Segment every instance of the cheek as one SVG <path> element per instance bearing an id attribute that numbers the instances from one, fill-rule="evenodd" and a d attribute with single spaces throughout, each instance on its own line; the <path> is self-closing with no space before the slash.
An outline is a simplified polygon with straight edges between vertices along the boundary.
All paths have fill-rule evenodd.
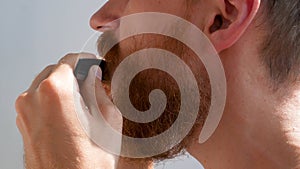
<path id="1" fill-rule="evenodd" d="M 137 0 L 130 0 L 125 11 L 125 15 L 126 15 L 143 12 L 156 12 L 167 13 L 181 17 L 184 17 L 187 7 L 187 0 L 149 0 L 145 1 Z"/>

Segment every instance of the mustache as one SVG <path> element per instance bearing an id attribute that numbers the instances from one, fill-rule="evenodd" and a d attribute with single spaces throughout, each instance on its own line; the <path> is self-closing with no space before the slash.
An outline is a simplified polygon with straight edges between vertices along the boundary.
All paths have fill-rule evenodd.
<path id="1" fill-rule="evenodd" d="M 105 67 L 103 67 L 102 72 L 102 82 L 107 85 L 109 86 L 110 83 L 112 78 L 115 67 L 119 64 L 120 54 L 119 49 L 118 36 L 116 32 L 117 31 L 109 30 L 111 31 L 106 31 L 101 34 L 98 38 L 97 43 L 97 52 L 101 59 L 105 60 Z"/>
<path id="2" fill-rule="evenodd" d="M 97 51 L 100 57 L 104 57 L 102 58 L 107 59 L 106 57 L 110 50 L 112 50 L 117 44 L 118 46 L 118 36 L 115 31 L 111 30 L 110 31 L 106 31 L 102 34 L 99 37 L 97 41 Z"/>

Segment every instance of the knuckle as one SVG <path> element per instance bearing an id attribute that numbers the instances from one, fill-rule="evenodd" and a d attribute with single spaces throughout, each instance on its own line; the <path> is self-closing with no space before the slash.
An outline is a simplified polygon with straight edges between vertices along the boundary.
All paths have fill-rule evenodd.
<path id="1" fill-rule="evenodd" d="M 43 71 L 47 71 L 52 70 L 57 66 L 54 64 L 50 65 L 49 65 L 45 67 Z"/>
<path id="2" fill-rule="evenodd" d="M 20 102 L 16 102 L 16 108 L 18 113 L 16 119 L 16 124 L 18 128 L 19 128 L 21 132 L 22 131 L 28 130 L 29 121 L 28 121 L 30 116 L 30 112 L 25 108 L 29 105 L 26 105 L 26 107 L 23 105 L 24 106 L 20 106 Z"/>
<path id="3" fill-rule="evenodd" d="M 22 93 L 24 94 L 19 95 L 15 102 L 15 108 L 17 112 L 18 113 L 22 113 L 26 107 L 26 105 L 27 107 L 29 102 L 32 98 L 32 95 L 30 93 L 26 92 Z"/>
<path id="4" fill-rule="evenodd" d="M 60 78 L 54 75 L 51 75 L 46 79 L 41 82 L 39 88 L 38 87 L 38 92 L 39 100 L 40 98 L 42 103 L 47 102 L 47 103 L 44 104 L 48 104 L 48 102 L 55 103 L 59 103 L 63 98 L 70 95 L 71 90 L 67 87 L 66 86 L 66 82 Z"/>
<path id="5" fill-rule="evenodd" d="M 45 96 L 50 96 L 54 98 L 59 95 L 59 92 L 60 84 L 56 78 L 55 76 L 50 76 L 52 77 L 49 77 L 41 82 L 38 89 L 40 95 Z"/>
<path id="6" fill-rule="evenodd" d="M 16 123 L 16 125 L 22 135 L 25 136 L 25 135 L 27 136 L 31 136 L 31 135 L 33 131 L 32 132 L 32 127 L 30 126 L 31 122 L 30 124 L 29 119 L 31 117 L 27 116 L 25 115 L 27 114 L 18 114 L 18 116 L 17 116 L 15 121 Z"/>
<path id="7" fill-rule="evenodd" d="M 58 63 L 62 64 L 66 62 L 67 61 L 76 60 L 78 58 L 78 54 L 72 53 L 68 53 L 70 54 L 66 54 L 63 58 L 60 59 Z"/>

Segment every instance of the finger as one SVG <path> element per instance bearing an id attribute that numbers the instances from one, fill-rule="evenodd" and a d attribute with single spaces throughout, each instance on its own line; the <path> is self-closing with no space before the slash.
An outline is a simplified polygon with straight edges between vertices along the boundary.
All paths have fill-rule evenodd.
<path id="1" fill-rule="evenodd" d="M 74 69 L 79 58 L 96 58 L 96 56 L 92 54 L 84 53 L 80 53 L 78 54 L 68 54 L 61 59 L 60 60 L 58 63 L 58 65 L 51 65 L 46 67 L 34 80 L 27 91 L 30 92 L 31 92 L 37 89 L 41 82 L 47 78 L 52 72 L 52 71 L 60 65 L 63 64 L 67 64 L 73 69 Z"/>
<path id="2" fill-rule="evenodd" d="M 26 141 L 29 136 L 28 135 L 28 131 L 26 129 L 26 125 L 24 124 L 24 120 L 19 113 L 16 118 L 16 125 L 23 138 L 23 141 Z"/>
<path id="3" fill-rule="evenodd" d="M 73 71 L 79 58 L 96 58 L 96 56 L 91 54 L 85 53 L 81 53 L 77 54 L 68 54 L 61 59 L 59 61 L 57 65 L 53 66 L 51 66 L 51 69 L 47 71 L 41 73 L 40 77 L 36 79 L 33 86 L 32 84 L 31 90 L 39 87 L 40 83 L 48 77 L 47 81 L 48 80 L 50 80 L 52 84 L 56 85 L 56 87 L 63 89 L 67 89 L 65 88 L 71 89 L 78 88 L 77 85 L 76 81 L 73 74 Z M 73 88 L 70 87 L 74 86 L 73 87 Z"/>
<path id="4" fill-rule="evenodd" d="M 59 60 L 58 65 L 65 64 L 67 64 L 74 70 L 79 59 L 84 58 L 96 58 L 96 56 L 92 54 L 86 53 L 79 53 L 77 54 L 68 54 Z"/>
<path id="5" fill-rule="evenodd" d="M 37 89 L 40 83 L 50 75 L 52 71 L 55 67 L 55 65 L 50 65 L 48 66 L 35 78 L 27 91 L 28 92 L 32 92 Z"/>
<path id="6" fill-rule="evenodd" d="M 59 96 L 68 98 L 72 95 L 73 91 L 76 87 L 75 85 L 77 84 L 73 73 L 73 70 L 69 64 L 62 64 L 60 65 L 55 65 L 57 66 L 53 69 L 51 74 L 49 75 L 47 79 L 40 83 L 39 88 L 38 86 L 39 91 L 43 91 L 43 90 L 47 91 L 47 89 L 52 90 L 58 94 Z"/>
<path id="7" fill-rule="evenodd" d="M 17 114 L 16 120 L 16 124 L 19 130 L 23 137 L 24 142 L 27 137 L 28 139 L 29 130 L 30 132 L 29 127 L 30 119 L 28 118 L 31 114 L 32 112 L 30 99 L 31 100 L 33 99 L 33 95 L 31 93 L 27 93 L 25 92 L 18 97 L 15 103 L 15 107 Z"/>
<path id="8" fill-rule="evenodd" d="M 62 65 L 67 65 L 72 69 L 72 73 L 73 72 L 77 64 L 79 59 L 84 58 L 96 58 L 96 56 L 92 54 L 88 53 L 79 53 L 77 54 L 73 53 L 75 54 L 69 53 L 71 54 L 68 54 L 59 60 L 57 67 L 61 66 Z M 79 84 L 78 84 L 76 79 L 73 79 L 73 83 L 74 87 L 78 90 L 79 86 Z"/>
<path id="9" fill-rule="evenodd" d="M 106 121 L 111 122 L 116 125 L 118 125 L 115 127 L 119 128 L 122 120 L 122 116 L 117 108 L 106 94 L 105 90 L 102 85 L 101 80 L 101 73 L 102 75 L 101 69 L 97 66 L 92 66 L 90 70 L 87 78 L 83 83 L 81 89 L 81 93 L 88 107 L 91 108 L 91 106 L 97 106 L 98 109 L 99 107 L 99 112 L 96 112 L 102 114 Z"/>
<path id="10" fill-rule="evenodd" d="M 96 144 L 101 145 L 101 143 L 110 143 L 111 147 L 106 150 L 110 151 L 115 154 L 119 154 L 121 150 L 122 136 L 122 117 L 119 111 L 106 94 L 104 89 L 101 84 L 101 81 L 97 78 L 96 73 L 101 74 L 101 71 L 98 66 L 92 66 L 90 70 L 86 79 L 81 86 L 81 95 L 84 100 L 85 105 L 75 106 L 80 108 L 80 110 L 77 110 L 80 121 L 83 126 L 88 131 L 87 133 Z M 83 103 L 78 101 L 77 101 L 77 104 Z M 88 107 L 89 112 L 87 111 L 86 106 Z M 117 130 L 118 134 L 115 133 Z"/>

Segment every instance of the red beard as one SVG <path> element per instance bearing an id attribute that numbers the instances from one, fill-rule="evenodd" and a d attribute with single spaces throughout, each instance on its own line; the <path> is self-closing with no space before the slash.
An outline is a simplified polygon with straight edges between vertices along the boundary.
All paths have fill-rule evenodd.
<path id="1" fill-rule="evenodd" d="M 107 63 L 107 67 L 103 72 L 104 79 L 103 83 L 108 95 L 110 95 L 110 85 L 113 74 L 117 67 L 123 60 L 125 58 L 131 54 L 142 49 L 153 48 L 159 48 L 173 53 L 186 63 L 194 74 L 198 84 L 201 101 L 199 107 L 199 112 L 194 126 L 187 136 L 178 144 L 174 146 L 168 151 L 162 154 L 149 158 L 151 160 L 162 160 L 174 157 L 188 146 L 191 141 L 189 139 L 194 139 L 192 136 L 196 128 L 202 127 L 207 115 L 210 104 L 210 98 L 211 94 L 210 89 L 210 85 L 207 73 L 202 63 L 195 53 L 190 50 L 186 45 L 172 38 L 161 35 L 148 34 L 144 34 L 128 38 L 113 47 L 104 57 Z M 166 108 L 160 117 L 153 121 L 148 123 L 137 123 L 125 118 L 123 120 L 123 129 L 122 134 L 134 138 L 149 138 L 160 134 L 169 129 L 177 118 L 180 108 L 181 100 L 181 96 L 179 88 L 174 79 L 167 73 L 157 69 L 148 69 L 137 74 L 131 82 L 130 86 L 129 97 L 132 104 L 138 111 L 145 111 L 150 108 L 149 97 L 150 92 L 155 89 L 159 89 L 163 91 L 167 98 L 167 103 Z M 100 37 L 98 44 L 100 53 L 105 49 L 108 43 L 113 43 L 115 39 L 114 40 L 113 32 L 107 32 Z M 134 149 L 137 146 L 124 143 L 121 151 L 144 151 Z M 163 142 L 168 142 L 171 140 L 157 140 L 157 145 Z M 186 117 L 190 116 L 189 112 L 185 112 Z M 173 135 L 181 133 L 178 130 L 178 132 Z M 155 149 L 155 145 L 152 145 Z M 183 123 L 182 126 L 186 124 Z"/>

